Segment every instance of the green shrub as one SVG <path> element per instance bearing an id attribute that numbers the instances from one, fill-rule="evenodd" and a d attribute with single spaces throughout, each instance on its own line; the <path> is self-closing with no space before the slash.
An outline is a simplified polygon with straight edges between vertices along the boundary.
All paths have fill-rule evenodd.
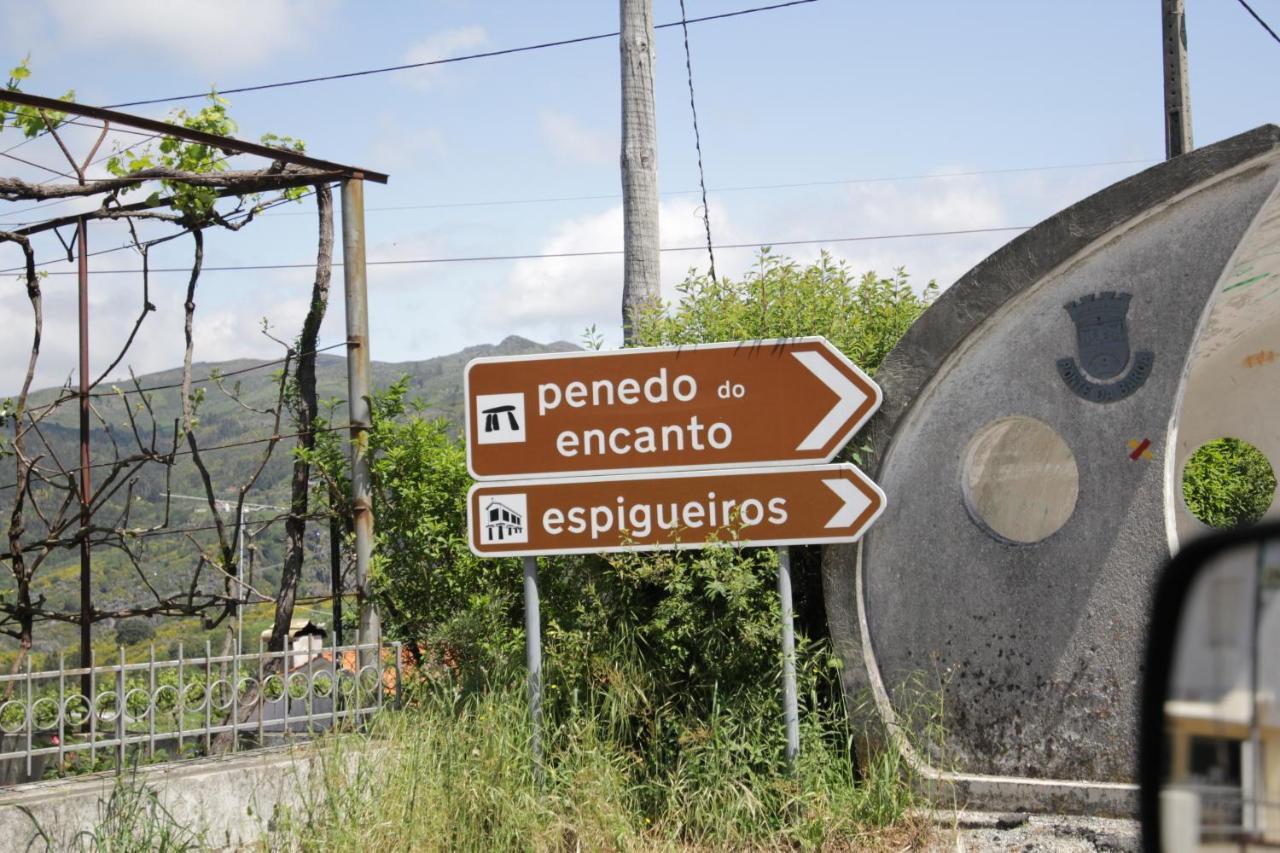
<path id="1" fill-rule="evenodd" d="M 1183 477 L 1183 496 L 1189 510 L 1201 521 L 1213 527 L 1225 528 L 1254 523 L 1262 517 L 1272 503 L 1276 487 L 1276 478 L 1265 455 L 1250 444 L 1235 438 L 1227 437 L 1207 442 L 1192 454 L 1185 465 Z"/>

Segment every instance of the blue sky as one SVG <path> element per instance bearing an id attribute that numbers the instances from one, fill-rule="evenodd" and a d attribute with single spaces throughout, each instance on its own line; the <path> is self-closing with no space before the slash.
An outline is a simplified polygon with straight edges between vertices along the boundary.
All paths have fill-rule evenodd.
<path id="1" fill-rule="evenodd" d="M 1159 1 L 1151 0 L 861 2 L 820 0 L 801 6 L 694 25 L 690 36 L 713 231 L 717 243 L 781 241 L 1026 225 L 1163 157 Z M 391 182 L 366 193 L 371 260 L 620 249 L 618 56 L 612 39 L 440 67 L 231 96 L 233 114 L 247 139 L 269 130 L 303 137 L 314 155 L 390 172 Z M 55 95 L 72 86 L 83 103 L 106 104 L 396 64 L 616 30 L 616 2 L 465 2 L 366 4 L 336 0 L 227 0 L 219 3 L 134 0 L 95 4 L 61 0 L 6 8 L 0 62 L 10 66 L 30 52 L 34 73 L 27 90 Z M 574 340 L 593 322 L 617 342 L 621 261 L 609 257 L 371 267 L 372 356 L 393 361 L 425 358 L 513 334 Z M 1203 145 L 1278 118 L 1272 81 L 1280 78 L 1280 49 L 1234 0 L 1187 0 L 1195 141 Z M 199 298 L 197 360 L 274 355 L 275 347 L 255 331 L 264 315 L 290 338 L 304 310 L 310 279 L 305 270 L 207 273 Z M 672 27 L 657 35 L 659 162 L 664 246 L 692 246 L 702 240 L 696 195 L 697 175 L 680 30 Z M 916 281 L 948 284 L 1017 232 L 835 244 L 825 247 L 860 271 L 904 266 Z M 211 236 L 208 265 L 307 262 L 315 251 L 313 208 L 303 204 L 233 235 Z M 150 320 L 132 360 L 139 371 L 173 366 L 181 360 L 181 275 L 159 275 L 152 286 L 159 313 Z M 105 361 L 138 307 L 137 276 L 103 275 L 93 279 L 94 359 Z M 39 380 L 59 383 L 74 371 L 74 278 L 50 277 L 50 343 Z M 0 336 L 0 390 L 13 390 L 26 333 Z M 665 253 L 662 279 L 669 292 L 691 264 L 705 267 L 704 253 Z M 0 323 L 22 330 L 30 313 L 16 286 L 0 296 Z M 686 0 L 691 17 L 761 5 L 750 0 Z M 717 252 L 718 270 L 737 277 L 752 262 L 750 249 Z M 178 241 L 155 252 L 153 264 L 186 264 L 190 242 Z M 120 251 L 94 260 L 98 270 L 134 268 L 137 256 Z M 121 245 L 123 234 L 106 224 L 92 230 L 93 249 Z M 340 301 L 323 329 L 326 344 L 342 340 Z M 656 22 L 679 20 L 676 0 L 655 0 Z M 1280 25 L 1280 1 L 1255 0 L 1259 14 Z M 820 186 L 724 191 L 715 188 L 839 181 Z M 567 196 L 606 198 L 517 204 L 474 204 Z M 786 248 L 797 259 L 813 258 L 821 245 Z M 990 171 L 1099 163 L 1114 165 L 995 173 Z M 40 175 L 6 159 L 3 174 Z M 0 247 L 3 268 L 18 263 L 13 247 Z M 974 171 L 987 174 L 853 182 Z M 139 113 L 163 117 L 168 106 L 138 108 Z M 57 257 L 57 242 L 44 243 L 41 257 Z M 0 151 L 16 143 L 10 131 L 0 136 Z M 56 151 L 41 148 L 41 160 L 56 165 Z M 9 213 L 0 203 L 0 223 L 23 218 Z"/>

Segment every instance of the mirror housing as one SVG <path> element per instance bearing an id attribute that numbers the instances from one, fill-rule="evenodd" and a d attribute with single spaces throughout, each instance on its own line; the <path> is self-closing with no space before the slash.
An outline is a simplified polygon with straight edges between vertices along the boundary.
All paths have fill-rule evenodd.
<path id="1" fill-rule="evenodd" d="M 1275 726 L 1269 719 L 1276 692 L 1275 659 L 1280 657 L 1280 643 L 1268 643 L 1280 621 L 1280 522 L 1210 534 L 1187 545 L 1172 559 L 1157 580 L 1151 616 L 1140 706 L 1139 754 L 1140 808 L 1144 850 L 1197 850 L 1202 843 L 1253 844 L 1274 844 L 1280 820 L 1265 778 L 1280 772 L 1265 759 L 1280 748 Z M 1225 769 L 1240 778 L 1235 788 L 1215 783 L 1213 772 Z"/>

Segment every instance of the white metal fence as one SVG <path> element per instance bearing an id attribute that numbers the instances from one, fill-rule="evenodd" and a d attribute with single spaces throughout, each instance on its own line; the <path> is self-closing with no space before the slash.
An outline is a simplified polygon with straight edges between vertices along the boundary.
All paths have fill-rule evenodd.
<path id="1" fill-rule="evenodd" d="M 201 655 L 189 657 L 180 644 L 177 659 L 156 660 L 154 645 L 146 661 L 127 661 L 124 648 L 112 664 L 91 661 L 88 667 L 33 672 L 28 658 L 26 671 L 0 676 L 0 785 L 69 774 L 124 768 L 129 762 L 148 763 L 269 745 L 342 726 L 357 727 L 390 701 L 398 702 L 402 694 L 401 645 L 397 643 L 362 643 L 336 647 L 299 644 L 290 651 L 214 654 L 207 643 Z M 89 690 L 81 690 L 86 675 Z"/>

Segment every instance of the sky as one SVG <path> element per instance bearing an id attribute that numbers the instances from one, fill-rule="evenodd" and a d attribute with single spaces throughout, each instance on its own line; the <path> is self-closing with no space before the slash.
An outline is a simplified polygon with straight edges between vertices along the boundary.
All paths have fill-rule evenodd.
<path id="1" fill-rule="evenodd" d="M 934 279 L 943 289 L 1018 232 L 846 241 L 912 233 L 1026 227 L 1164 157 L 1159 0 L 1081 0 L 1068 4 L 1019 0 L 866 2 L 818 0 L 808 4 L 690 25 L 689 43 L 713 238 L 717 244 L 767 244 L 802 262 L 826 250 L 858 272 L 905 269 L 919 287 Z M 577 340 L 594 323 L 610 346 L 620 343 L 621 259 L 615 256 L 462 262 L 446 259 L 621 249 L 619 64 L 616 38 L 444 65 L 228 96 L 242 139 L 273 132 L 303 138 L 314 156 L 389 173 L 390 182 L 365 189 L 369 260 L 434 260 L 368 268 L 371 352 L 378 361 L 419 360 L 517 334 L 540 341 Z M 617 30 L 618 3 L 571 0 L 533 4 L 508 0 L 372 4 L 346 0 L 119 0 L 109 4 L 46 0 L 7 7 L 0 37 L 0 67 L 30 56 L 29 93 L 59 95 L 71 87 L 82 104 L 105 105 L 431 60 Z M 1280 78 L 1280 46 L 1233 0 L 1186 0 L 1194 143 L 1205 145 L 1279 118 L 1273 83 Z M 297 269 L 206 272 L 197 295 L 195 360 L 279 357 L 280 347 L 260 332 L 264 317 L 279 338 L 293 338 L 307 305 L 312 272 Z M 684 44 L 676 27 L 657 30 L 656 71 L 661 243 L 672 249 L 704 243 Z M 310 264 L 316 253 L 314 203 L 306 201 L 270 212 L 238 233 L 210 233 L 207 266 Z M 135 251 L 94 256 L 91 265 L 91 353 L 95 375 L 109 364 L 139 311 L 142 292 Z M 37 244 L 48 273 L 46 339 L 37 386 L 63 383 L 76 375 L 75 276 L 55 238 Z M 156 305 L 127 360 L 140 374 L 181 363 L 184 273 L 153 274 L 149 298 Z M 29 344 L 30 308 L 16 276 L 0 297 L 0 397 L 18 389 Z M 664 252 L 661 279 L 668 298 L 692 267 L 706 270 L 706 250 Z M 13 150 L 20 136 L 0 132 L 0 151 L 65 170 L 49 140 Z M 150 266 L 186 268 L 192 245 L 186 237 L 153 249 Z M 737 279 L 752 267 L 754 248 L 717 250 L 717 271 Z M 690 18 L 767 4 L 756 0 L 686 0 Z M 107 222 L 90 228 L 91 251 L 125 246 L 125 232 Z M 344 340 L 339 274 L 321 346 Z M 0 174 L 43 181 L 47 172 L 0 156 Z M 29 205 L 0 203 L 0 228 L 30 220 Z M 657 24 L 680 20 L 679 0 L 653 0 Z M 1280 0 L 1253 0 L 1261 16 L 1280 26 Z M 199 100 L 131 108 L 153 118 Z M 87 152 L 93 133 L 67 129 L 68 147 Z M 22 260 L 13 246 L 0 244 L 0 270 Z M 137 140 L 113 135 L 107 147 Z"/>

